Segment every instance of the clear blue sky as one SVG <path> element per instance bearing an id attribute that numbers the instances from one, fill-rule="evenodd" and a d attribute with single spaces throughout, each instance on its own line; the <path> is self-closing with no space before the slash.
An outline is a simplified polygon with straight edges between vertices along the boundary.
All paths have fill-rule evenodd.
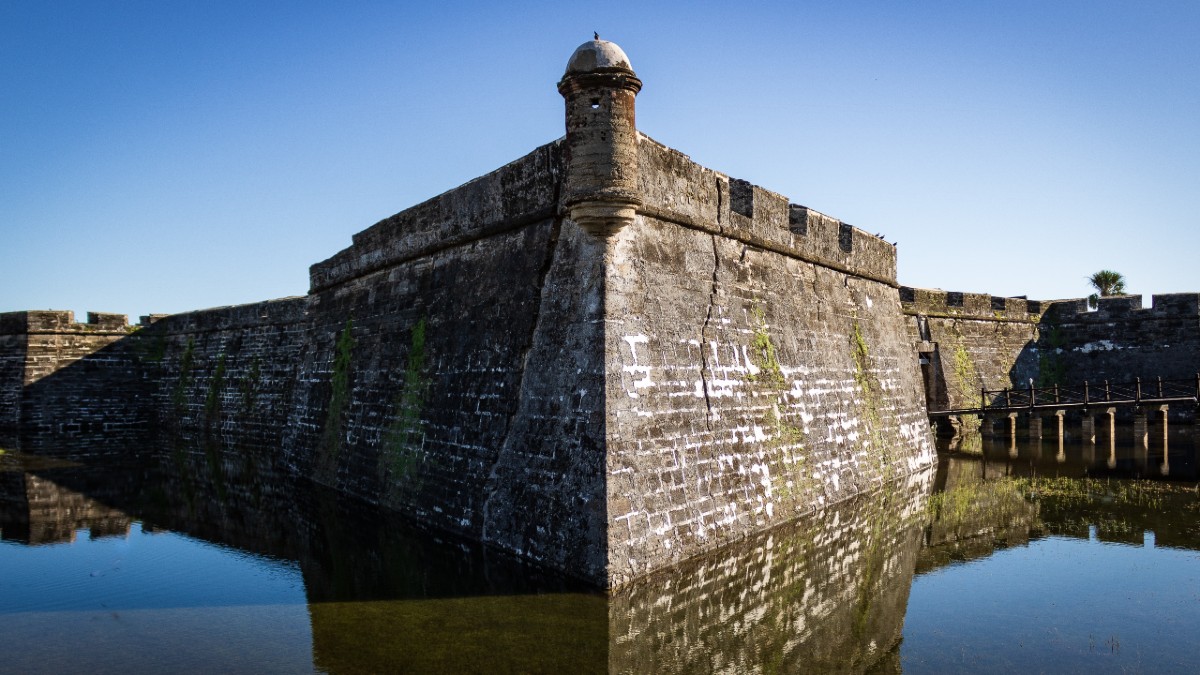
<path id="1" fill-rule="evenodd" d="M 562 101 L 554 87 L 572 50 L 595 31 L 623 46 L 645 86 L 638 99 L 639 129 L 711 168 L 746 179 L 899 244 L 899 278 L 903 284 L 1038 298 L 1079 297 L 1089 292 L 1084 277 L 1101 268 L 1120 270 L 1139 293 L 1200 291 L 1200 2 L 1072 2 L 676 3 L 563 3 L 45 2 L 6 0 L 0 14 L 0 311 L 49 308 L 129 313 L 174 312 L 306 293 L 308 266 L 348 246 L 353 232 L 512 160 L 563 134 Z"/>

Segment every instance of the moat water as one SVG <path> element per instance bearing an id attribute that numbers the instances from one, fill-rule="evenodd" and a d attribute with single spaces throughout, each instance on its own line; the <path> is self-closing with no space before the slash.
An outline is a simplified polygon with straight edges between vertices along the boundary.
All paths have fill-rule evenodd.
<path id="1" fill-rule="evenodd" d="M 1186 434 L 1140 451 L 1132 447 L 971 440 L 943 453 L 938 469 L 686 564 L 609 595 L 463 541 L 416 530 L 401 520 L 302 482 L 288 481 L 263 457 L 219 446 L 179 444 L 136 462 L 114 460 L 128 453 L 71 452 L 65 460 L 8 452 L 0 454 L 0 672 L 864 672 L 1196 672 L 1193 635 L 1200 622 L 1200 526 L 1195 443 Z"/>

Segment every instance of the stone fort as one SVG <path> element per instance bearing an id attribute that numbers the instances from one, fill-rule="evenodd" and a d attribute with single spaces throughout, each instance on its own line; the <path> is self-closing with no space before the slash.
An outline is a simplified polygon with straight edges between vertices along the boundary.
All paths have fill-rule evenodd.
<path id="1" fill-rule="evenodd" d="M 860 494 L 887 489 L 937 462 L 927 406 L 964 407 L 985 389 L 1042 377 L 1192 376 L 1200 367 L 1200 294 L 1156 296 L 1151 310 L 1136 296 L 1103 299 L 1094 313 L 1080 300 L 1044 302 L 901 287 L 897 281 L 895 246 L 766 189 L 704 167 L 637 131 L 634 104 L 642 84 L 621 48 L 598 38 L 577 48 L 557 86 L 565 101 L 566 135 L 486 175 L 356 233 L 349 247 L 312 266 L 308 295 L 172 315 L 151 315 L 132 327 L 122 315 L 92 313 L 80 324 L 69 311 L 0 313 L 0 436 L 8 447 L 43 454 L 71 454 L 98 437 L 109 447 L 204 447 L 214 471 L 252 471 L 240 457 L 267 451 L 293 474 L 402 513 L 426 527 L 462 536 L 612 588 Z"/>

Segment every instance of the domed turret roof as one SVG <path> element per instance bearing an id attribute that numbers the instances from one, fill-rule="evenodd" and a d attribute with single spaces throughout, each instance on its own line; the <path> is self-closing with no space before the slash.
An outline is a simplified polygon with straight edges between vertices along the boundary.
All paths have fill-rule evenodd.
<path id="1" fill-rule="evenodd" d="M 626 54 L 619 46 L 612 42 L 596 39 L 584 43 L 577 48 L 569 60 L 564 76 L 619 70 L 625 71 L 631 74 L 634 72 Z"/>

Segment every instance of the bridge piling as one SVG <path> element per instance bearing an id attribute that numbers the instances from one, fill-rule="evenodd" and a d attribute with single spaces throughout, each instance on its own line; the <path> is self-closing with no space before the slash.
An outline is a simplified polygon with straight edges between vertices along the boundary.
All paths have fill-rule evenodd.
<path id="1" fill-rule="evenodd" d="M 1031 412 L 1029 416 L 1028 429 L 1029 437 L 1030 441 L 1039 441 L 1042 439 L 1043 429 L 1043 421 L 1041 415 L 1035 412 Z"/>
<path id="2" fill-rule="evenodd" d="M 1116 407 L 1109 407 L 1104 409 L 1103 414 L 1106 418 L 1104 423 L 1106 427 L 1106 434 L 1110 442 L 1110 444 L 1115 442 L 1116 432 Z"/>
<path id="3" fill-rule="evenodd" d="M 1169 460 L 1169 440 L 1168 436 L 1169 428 L 1168 424 L 1169 414 L 1169 405 L 1164 404 L 1157 407 L 1157 414 L 1158 420 L 1161 426 L 1162 456 L 1162 462 L 1159 467 L 1160 476 L 1169 476 L 1170 471 Z"/>
<path id="4" fill-rule="evenodd" d="M 1143 445 L 1135 440 L 1133 452 L 1135 466 L 1139 475 L 1148 475 L 1149 463 L 1149 450 L 1148 445 Z"/>
<path id="5" fill-rule="evenodd" d="M 1161 426 L 1162 437 L 1164 452 L 1167 446 L 1168 433 L 1169 405 L 1164 404 L 1158 407 L 1158 415 Z"/>
<path id="6" fill-rule="evenodd" d="M 1114 433 L 1110 433 L 1107 439 L 1109 452 L 1106 464 L 1109 469 L 1115 469 L 1117 465 L 1116 448 L 1116 441 Z"/>
<path id="7" fill-rule="evenodd" d="M 1136 378 L 1130 382 L 1115 383 L 1104 379 L 1094 387 L 1087 379 L 1080 385 L 1063 385 L 1058 383 L 1040 388 L 1032 385 L 991 390 L 980 388 L 979 408 L 949 408 L 929 411 L 930 418 L 938 421 L 945 419 L 957 428 L 957 420 L 963 415 L 979 416 L 981 434 L 986 438 L 1015 437 L 1020 436 L 1031 440 L 1042 439 L 1046 431 L 1047 417 L 1054 415 L 1055 439 L 1065 439 L 1065 415 L 1068 410 L 1080 410 L 1081 440 L 1086 444 L 1096 444 L 1101 436 L 1115 437 L 1116 409 L 1123 406 L 1134 408 L 1134 445 L 1149 447 L 1151 426 L 1156 437 L 1161 419 L 1163 438 L 1168 433 L 1167 408 L 1168 404 L 1185 404 L 1195 410 L 1194 420 L 1200 425 L 1200 373 L 1194 382 L 1190 379 Z M 1025 414 L 1029 416 L 1026 434 L 1018 431 L 1016 417 Z M 1099 421 L 1108 431 L 1097 430 L 1097 415 L 1108 417 Z M 996 427 L 1007 417 L 1007 429 L 1003 431 Z M 1151 414 L 1152 409 L 1158 410 L 1158 415 Z M 1094 408 L 1093 403 L 1106 407 Z"/>
<path id="8" fill-rule="evenodd" d="M 1083 442 L 1094 446 L 1096 442 L 1096 437 L 1095 416 L 1089 411 L 1085 409 L 1082 415 L 1081 422 L 1081 434 Z"/>
<path id="9" fill-rule="evenodd" d="M 1053 413 L 1056 419 L 1057 433 L 1057 448 L 1056 461 L 1061 464 L 1066 462 L 1065 446 L 1065 430 L 1064 426 L 1065 410 L 1058 410 Z"/>
<path id="10" fill-rule="evenodd" d="M 1140 450 L 1144 450 L 1148 448 L 1149 437 L 1148 430 L 1148 417 L 1146 409 L 1141 406 L 1137 406 L 1134 410 L 1133 428 L 1134 442 L 1136 447 Z"/>

